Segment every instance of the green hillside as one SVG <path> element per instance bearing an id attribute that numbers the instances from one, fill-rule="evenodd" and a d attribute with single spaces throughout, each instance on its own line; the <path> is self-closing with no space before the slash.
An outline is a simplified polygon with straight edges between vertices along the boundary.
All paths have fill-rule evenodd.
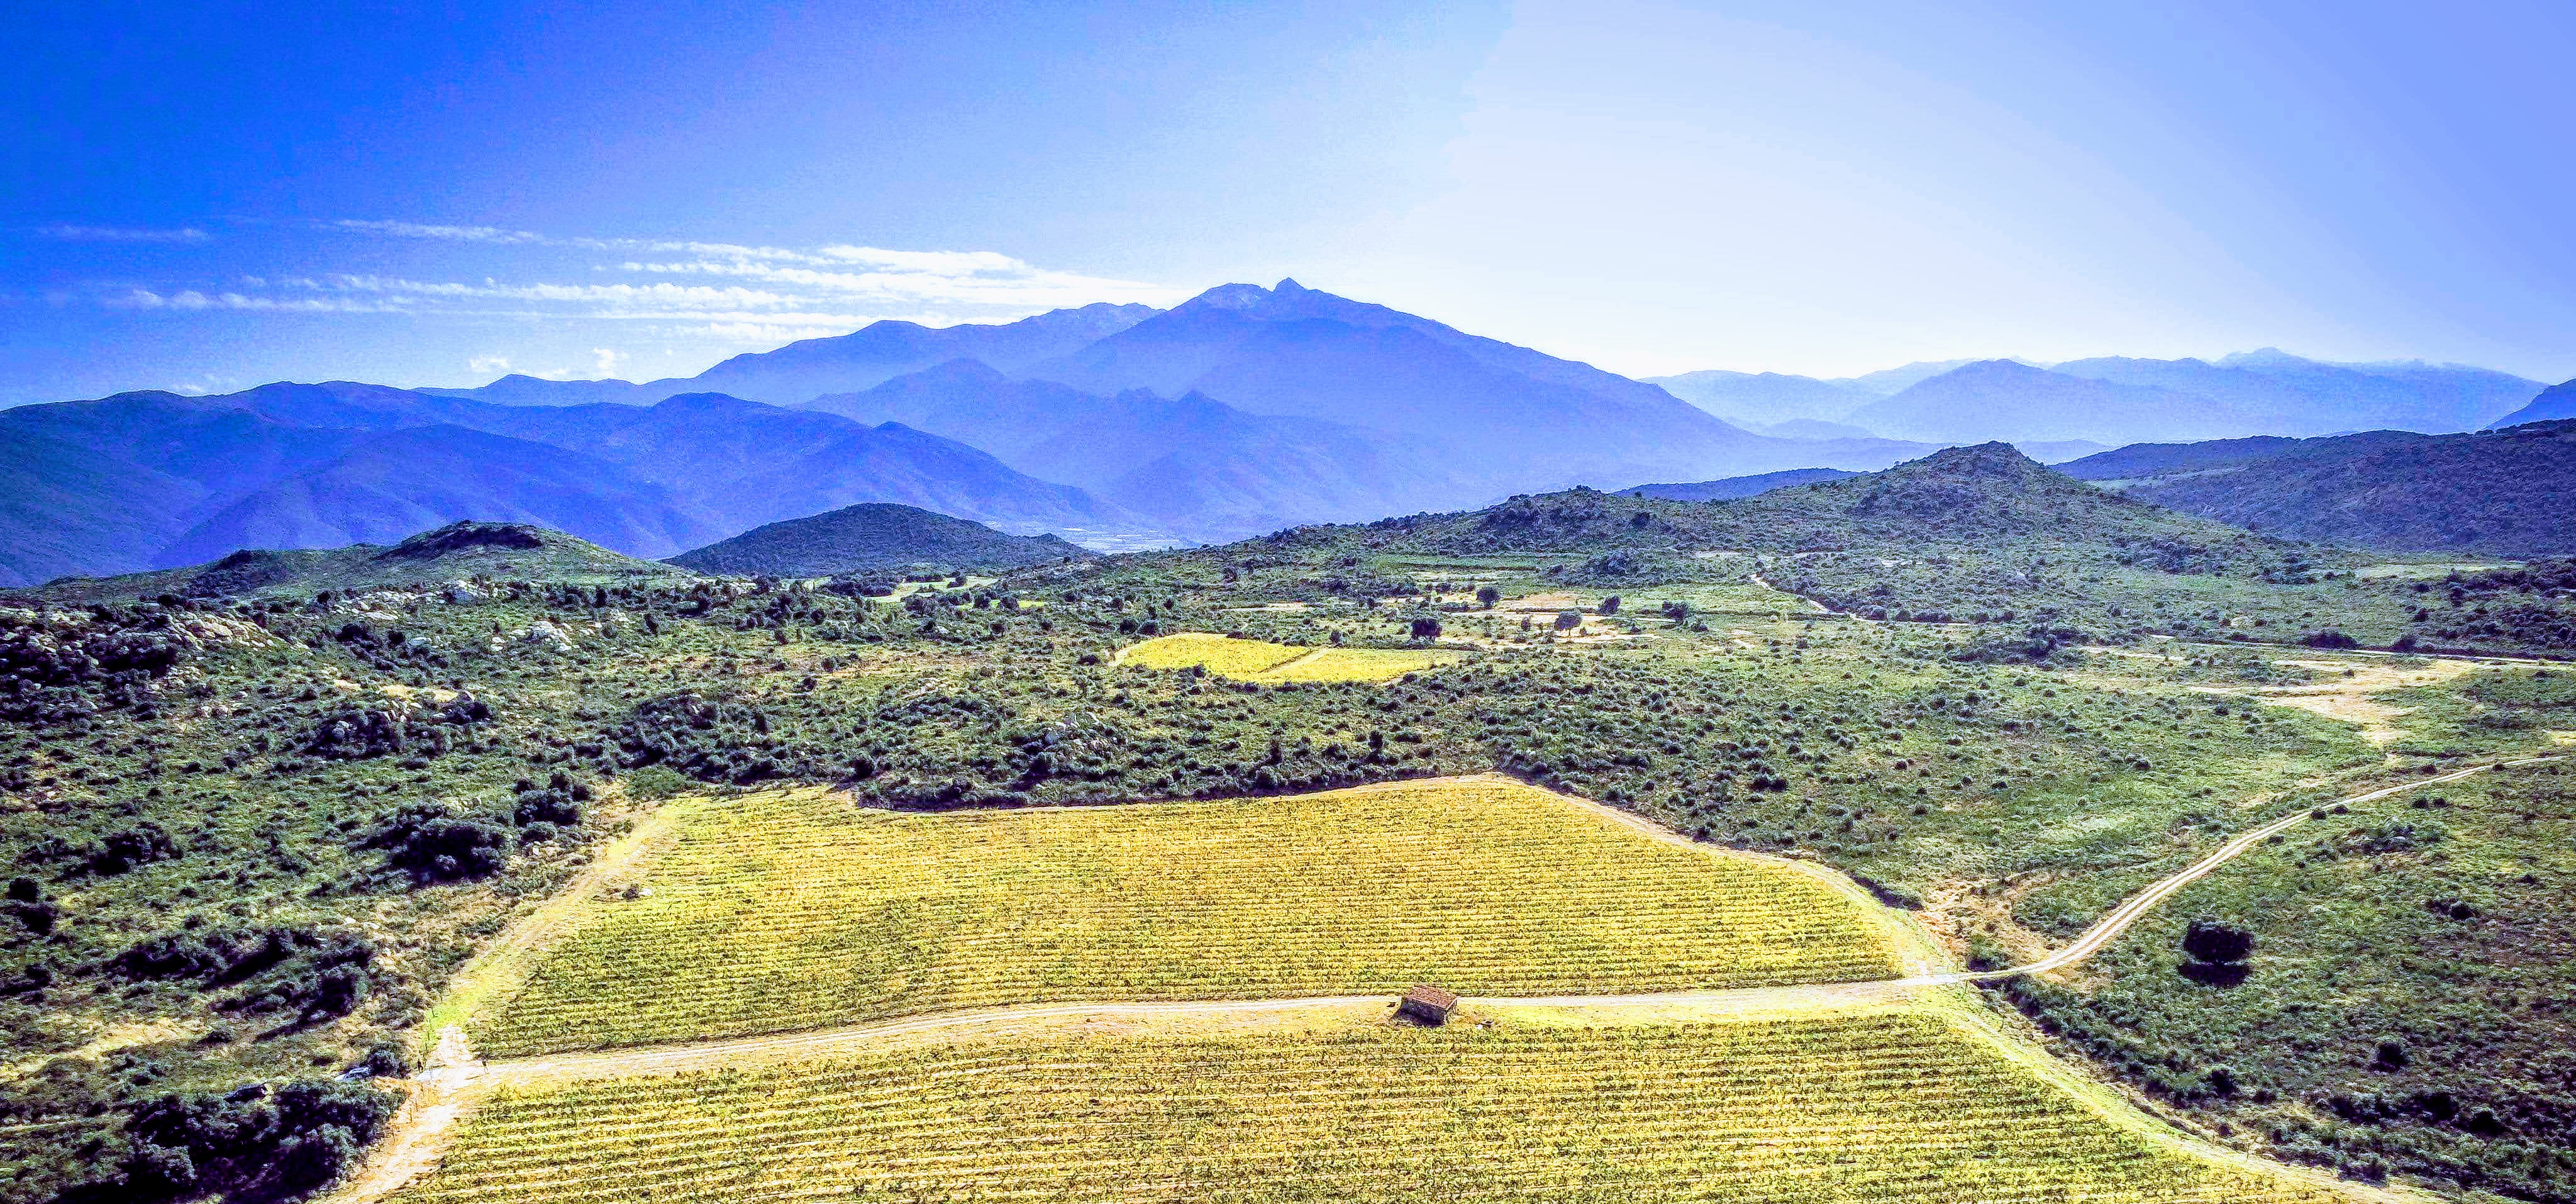
<path id="1" fill-rule="evenodd" d="M 901 504 L 864 503 L 803 518 L 764 525 L 728 539 L 669 558 L 668 563 L 710 574 L 755 576 L 808 577 L 909 566 L 926 566 L 947 569 L 1008 569 L 1094 558 L 1095 554 L 1051 534 L 1029 537 L 1008 535 L 978 523 Z"/>
<path id="2" fill-rule="evenodd" d="M 58 604 L 150 598 L 166 594 L 195 598 L 352 591 L 468 581 L 538 581 L 567 584 L 676 584 L 694 576 L 686 570 L 624 556 L 562 533 L 528 525 L 463 521 L 414 535 L 390 547 L 365 544 L 319 550 L 246 549 L 208 563 L 176 569 L 101 578 L 64 578 L 20 595 Z"/>
<path id="3" fill-rule="evenodd" d="M 2386 431 L 2305 440 L 2254 439 L 2202 444 L 2132 446 L 2064 465 L 2073 476 L 2105 481 L 2138 499 L 2288 538 L 2405 552 L 2466 552 L 2515 558 L 2576 552 L 2576 529 L 2566 519 L 2576 501 L 2576 420 L 2534 422 L 2488 431 L 2438 436 Z"/>

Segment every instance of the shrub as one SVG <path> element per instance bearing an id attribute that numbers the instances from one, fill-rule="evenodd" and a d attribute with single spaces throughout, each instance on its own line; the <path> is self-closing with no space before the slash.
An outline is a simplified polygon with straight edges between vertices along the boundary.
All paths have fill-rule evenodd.
<path id="1" fill-rule="evenodd" d="M 388 868 L 406 871 L 420 884 L 485 876 L 499 869 L 509 834 L 502 826 L 487 821 L 453 816 L 444 802 L 426 801 L 405 805 L 361 841 L 358 847 L 386 850 Z"/>
<path id="2" fill-rule="evenodd" d="M 2214 921 L 2192 920 L 2188 926 L 2182 944 L 2183 951 L 2195 961 L 2221 964 L 2240 963 L 2248 960 L 2254 946 L 2254 936 L 2250 931 Z"/>
<path id="3" fill-rule="evenodd" d="M 671 798 L 687 788 L 687 780 L 667 767 L 653 765 L 635 769 L 624 778 L 626 796 L 631 799 L 650 801 Z"/>

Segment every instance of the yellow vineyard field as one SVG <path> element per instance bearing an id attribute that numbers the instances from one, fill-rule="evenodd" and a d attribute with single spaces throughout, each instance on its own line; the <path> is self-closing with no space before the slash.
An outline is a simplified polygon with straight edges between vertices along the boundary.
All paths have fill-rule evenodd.
<path id="1" fill-rule="evenodd" d="M 599 897 L 533 960 L 524 983 L 478 1010 L 468 1027 L 477 1047 L 496 1056 L 782 1031 L 1021 1001 L 1247 999 L 1394 991 L 1423 980 L 1475 995 L 1595 994 L 1877 979 L 1899 973 L 1898 940 L 1871 907 L 1806 874 L 1752 859 L 1658 841 L 1533 787 L 1484 779 L 1380 786 L 1284 798 L 923 815 L 863 811 L 821 792 L 780 792 L 698 804 L 674 821 L 677 842 L 652 866 L 642 898 Z"/>
<path id="2" fill-rule="evenodd" d="M 1120 663 L 1150 668 L 1173 669 L 1202 666 L 1212 673 L 1240 680 L 1272 682 L 1383 681 L 1456 659 L 1453 653 L 1411 649 L 1330 648 L 1316 649 L 1202 633 L 1182 633 L 1144 641 L 1123 651 Z"/>
<path id="3" fill-rule="evenodd" d="M 508 1088 L 465 1123 L 440 1169 L 395 1197 L 402 1204 L 515 1200 L 705 1202 L 804 1199 L 984 1201 L 1688 1200 L 1977 1204 L 1993 1201 L 2108 1201 L 2276 1204 L 2340 1199 L 2319 1186 L 2186 1151 L 2111 1120 L 1931 1012 L 1901 1012 L 1804 1020 L 1637 1027 L 1370 1029 L 1340 1034 L 1155 1040 L 1110 1037 L 965 1043 L 783 1066 Z"/>

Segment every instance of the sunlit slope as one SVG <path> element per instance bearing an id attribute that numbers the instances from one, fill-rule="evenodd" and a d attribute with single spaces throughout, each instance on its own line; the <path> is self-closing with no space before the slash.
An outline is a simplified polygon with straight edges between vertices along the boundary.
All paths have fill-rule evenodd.
<path id="1" fill-rule="evenodd" d="M 1385 681 L 1454 660 L 1457 654 L 1423 649 L 1347 648 L 1313 648 L 1203 633 L 1180 633 L 1144 641 L 1120 652 L 1119 663 L 1159 669 L 1199 667 L 1220 676 L 1263 683 L 1296 682 Z"/>
<path id="2" fill-rule="evenodd" d="M 1930 1011 L 1675 1026 L 1376 1029 L 1259 1037 L 976 1042 L 777 1067 L 510 1088 L 466 1123 L 440 1170 L 396 1198 L 406 1204 L 525 1200 L 741 1202 L 793 1198 L 973 1201 L 1077 1199 L 1295 1201 L 1696 1199 L 1781 1202 L 2199 1201 L 2250 1204 L 2339 1198 L 2271 1171 L 2221 1163 L 2145 1134 L 2134 1116 L 2114 1118 Z"/>
<path id="3" fill-rule="evenodd" d="M 523 988 L 480 1013 L 469 1031 L 487 1056 L 654 1043 L 843 1024 L 900 1015 L 1032 1001 L 1246 999 L 1393 991 L 1423 980 L 1479 996 L 1615 993 L 1873 979 L 1898 973 L 1897 938 L 1881 913 L 1816 876 L 1743 856 L 1658 841 L 1556 796 L 1497 778 L 1361 788 L 1294 797 L 1093 808 L 906 814 L 862 811 L 821 792 L 771 793 L 694 806 L 637 898 L 603 897 L 536 962 Z"/>

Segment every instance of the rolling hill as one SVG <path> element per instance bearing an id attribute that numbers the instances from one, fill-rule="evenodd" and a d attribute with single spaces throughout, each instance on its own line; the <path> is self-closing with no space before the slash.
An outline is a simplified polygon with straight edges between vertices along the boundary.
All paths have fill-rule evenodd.
<path id="1" fill-rule="evenodd" d="M 1680 581 L 1761 582 L 1870 619 L 2040 622 L 2042 646 L 2067 638 L 2057 627 L 2074 624 L 2105 639 L 2203 629 L 2210 620 L 2272 596 L 2282 583 L 2310 583 L 2336 557 L 2098 488 L 2041 466 L 2006 443 L 1947 449 L 1884 471 L 1773 489 L 1732 501 L 1690 502 L 1581 490 L 1519 496 L 1482 510 L 1387 520 L 1361 527 L 1305 527 L 1260 540 L 1258 551 L 1328 561 L 1357 556 L 1527 557 L 1561 581 L 1616 591 L 1641 591 Z M 1252 549 L 1218 549 L 1218 559 L 1254 554 Z"/>
<path id="2" fill-rule="evenodd" d="M 2398 551 L 2452 551 L 2516 557 L 2576 553 L 2576 530 L 2566 517 L 2576 510 L 2576 421 L 2546 421 L 2469 434 L 2425 435 L 2388 431 L 2302 440 L 2258 439 L 2123 448 L 2061 466 L 2071 476 L 2104 482 L 2135 498 L 2285 538 Z"/>
<path id="3" fill-rule="evenodd" d="M 910 506 L 868 502 L 802 518 L 764 525 L 729 539 L 671 557 L 669 563 L 705 574 L 809 577 L 919 565 L 951 570 L 1007 569 L 1093 558 L 1096 554 L 1053 536 L 1021 537 L 1004 534 L 986 526 Z"/>
<path id="4" fill-rule="evenodd" d="M 1930 546 L 1965 546 L 2000 553 L 2015 541 L 2108 548 L 2166 540 L 2233 549 L 2256 549 L 2270 542 L 2245 532 L 2098 488 L 2041 466 L 2005 443 L 1947 449 L 1884 471 L 1768 490 L 1719 505 L 1699 505 L 1583 490 L 1516 498 L 1477 512 L 1381 522 L 1365 530 L 1396 534 L 1393 546 L 1456 554 L 1644 548 L 1774 553 L 1869 552 L 1918 557 Z"/>
<path id="5" fill-rule="evenodd" d="M 324 590 L 343 592 L 479 581 L 535 581 L 578 584 L 673 584 L 695 576 L 682 568 L 624 556 L 560 532 L 525 524 L 466 522 L 425 530 L 390 545 L 360 544 L 327 549 L 244 549 L 206 563 L 136 574 L 60 579 L 22 595 L 58 604 L 123 601 L 169 594 L 195 598 L 279 594 L 309 596 Z"/>

